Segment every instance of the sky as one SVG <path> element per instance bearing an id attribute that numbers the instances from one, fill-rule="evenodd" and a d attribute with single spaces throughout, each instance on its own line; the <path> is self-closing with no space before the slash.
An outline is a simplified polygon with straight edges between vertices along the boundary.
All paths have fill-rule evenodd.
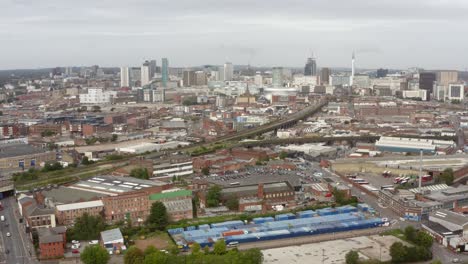
<path id="1" fill-rule="evenodd" d="M 0 33 L 0 69 L 38 68 L 75 65 L 126 66 L 137 66 L 147 59 L 157 59 L 160 66 L 162 57 L 167 57 L 171 66 L 182 67 L 209 64 L 223 64 L 226 60 L 238 65 L 302 67 L 313 52 L 319 67 L 349 67 L 352 51 L 356 51 L 356 66 L 364 68 L 380 68 L 405 69 L 411 67 L 419 67 L 427 69 L 452 69 L 465 70 L 468 66 L 468 0 L 202 0 L 1 0 Z"/>

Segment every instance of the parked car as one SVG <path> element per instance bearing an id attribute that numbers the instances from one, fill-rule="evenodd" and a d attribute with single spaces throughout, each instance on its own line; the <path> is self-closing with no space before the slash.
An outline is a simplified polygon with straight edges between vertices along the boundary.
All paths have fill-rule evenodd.
<path id="1" fill-rule="evenodd" d="M 7 232 L 6 235 L 7 237 L 11 237 L 11 233 L 9 232 Z"/>
<path id="2" fill-rule="evenodd" d="M 80 243 L 76 243 L 78 244 L 74 244 L 70 247 L 73 249 L 79 249 L 80 247 Z"/>
<path id="3" fill-rule="evenodd" d="M 89 242 L 89 245 L 95 245 L 99 243 L 99 241 L 97 240 L 93 240 Z"/>
<path id="4" fill-rule="evenodd" d="M 76 240 L 72 240 L 72 242 L 71 240 L 72 244 L 79 244 L 80 242 Z"/>
<path id="5" fill-rule="evenodd" d="M 75 249 L 71 251 L 73 252 L 71 253 L 75 254 L 79 254 L 81 252 L 77 249 Z"/>

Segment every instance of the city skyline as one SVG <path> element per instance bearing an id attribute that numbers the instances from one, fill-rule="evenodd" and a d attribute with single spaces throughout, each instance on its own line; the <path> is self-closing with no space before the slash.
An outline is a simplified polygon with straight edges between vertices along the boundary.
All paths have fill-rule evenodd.
<path id="1" fill-rule="evenodd" d="M 274 2 L 260 1 L 253 3 L 246 1 L 207 1 L 195 3 L 185 0 L 166 2 L 141 0 L 136 2 L 118 1 L 95 3 L 89 0 L 71 4 L 54 0 L 38 2 L 24 0 L 20 1 L 9 1 L 3 6 L 4 14 L 0 20 L 0 38 L 4 48 L 1 54 L 0 69 L 42 68 L 60 65 L 88 65 L 97 64 L 106 66 L 135 65 L 151 57 L 171 57 L 172 64 L 182 67 L 191 65 L 218 64 L 228 61 L 238 65 L 248 64 L 270 66 L 301 67 L 311 51 L 316 53 L 318 67 L 348 67 L 350 54 L 355 49 L 359 68 L 400 68 L 418 67 L 432 69 L 441 68 L 462 70 L 468 66 L 462 56 L 465 31 L 464 25 L 468 19 L 464 15 L 468 10 L 468 3 L 459 0 L 441 1 L 380 1 L 376 4 L 361 0 L 353 1 L 313 1 Z M 446 41 L 456 37 L 457 41 Z M 422 42 L 426 38 L 431 42 Z"/>

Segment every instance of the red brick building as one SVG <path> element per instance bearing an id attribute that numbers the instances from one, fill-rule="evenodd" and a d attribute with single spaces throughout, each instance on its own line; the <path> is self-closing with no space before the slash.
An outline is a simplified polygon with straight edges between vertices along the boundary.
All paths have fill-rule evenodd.
<path id="1" fill-rule="evenodd" d="M 59 258 L 64 256 L 64 252 L 66 247 L 66 228 L 62 226 L 58 227 L 50 228 L 41 228 L 36 231 L 38 231 L 40 259 L 44 259 Z"/>
<path id="2" fill-rule="evenodd" d="M 87 137 L 100 134 L 103 133 L 111 133 L 113 132 L 113 128 L 112 124 L 83 124 L 82 127 L 82 132 L 83 136 Z"/>

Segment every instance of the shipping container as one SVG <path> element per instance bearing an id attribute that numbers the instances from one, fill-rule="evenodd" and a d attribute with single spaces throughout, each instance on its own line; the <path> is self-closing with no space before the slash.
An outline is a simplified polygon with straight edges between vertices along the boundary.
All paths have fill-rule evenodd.
<path id="1" fill-rule="evenodd" d="M 239 235 L 245 234 L 245 232 L 246 231 L 238 229 L 240 230 L 231 230 L 223 232 L 222 235 L 224 237 Z"/>
<path id="2" fill-rule="evenodd" d="M 259 218 L 254 218 L 253 221 L 255 224 L 260 224 L 264 223 L 273 222 L 275 219 L 272 217 L 257 217 Z"/>

